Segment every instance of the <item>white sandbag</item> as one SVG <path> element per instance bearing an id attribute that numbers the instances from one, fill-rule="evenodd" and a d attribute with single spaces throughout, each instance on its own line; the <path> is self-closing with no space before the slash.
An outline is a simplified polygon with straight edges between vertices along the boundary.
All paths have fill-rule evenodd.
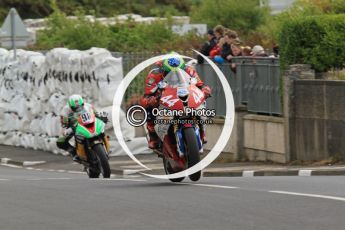
<path id="1" fill-rule="evenodd" d="M 110 120 L 106 126 L 107 133 L 114 136 L 112 126 L 111 115 L 113 96 L 123 76 L 122 63 L 121 58 L 114 58 L 109 51 L 101 48 L 92 48 L 86 51 L 70 50 L 63 48 L 57 48 L 50 51 L 45 55 L 33 51 L 18 50 L 18 58 L 14 62 L 13 51 L 9 51 L 0 48 L 0 100 L 2 108 L 0 108 L 0 144 L 17 145 L 29 148 L 47 150 L 56 153 L 68 153 L 57 148 L 55 143 L 58 135 L 62 133 L 59 115 L 70 94 L 81 94 L 87 102 L 91 103 L 98 108 L 98 111 L 107 111 Z M 134 140 L 135 130 L 128 124 L 122 110 L 121 115 L 121 126 L 126 140 Z M 119 144 L 114 142 L 113 151 L 119 151 Z M 136 144 L 135 149 L 141 149 Z M 147 143 L 142 143 L 145 148 Z"/>

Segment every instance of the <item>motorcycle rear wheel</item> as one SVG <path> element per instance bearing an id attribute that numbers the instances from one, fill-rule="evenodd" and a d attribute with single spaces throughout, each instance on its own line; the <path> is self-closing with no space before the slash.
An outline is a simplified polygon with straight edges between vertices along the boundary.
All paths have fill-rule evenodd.
<path id="1" fill-rule="evenodd" d="M 200 156 L 199 149 L 195 133 L 194 128 L 190 127 L 191 128 L 186 128 L 183 130 L 184 134 L 185 144 L 187 151 L 187 156 L 188 168 L 189 168 L 200 162 Z M 200 179 L 201 175 L 201 171 L 196 172 L 196 173 L 189 175 L 189 178 L 193 181 L 197 181 Z"/>

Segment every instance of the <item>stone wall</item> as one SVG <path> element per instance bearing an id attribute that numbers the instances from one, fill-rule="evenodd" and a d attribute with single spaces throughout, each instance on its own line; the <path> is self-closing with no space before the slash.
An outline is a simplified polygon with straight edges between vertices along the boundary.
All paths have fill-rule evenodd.
<path id="1" fill-rule="evenodd" d="M 271 161 L 281 163 L 286 163 L 285 141 L 284 128 L 284 119 L 279 117 L 266 116 L 256 115 L 247 115 L 243 117 L 244 121 L 244 132 L 243 158 L 252 161 Z"/>
<path id="2" fill-rule="evenodd" d="M 296 80 L 294 83 L 294 101 L 292 118 L 291 122 L 294 129 L 290 129 L 292 139 L 290 144 L 293 160 L 321 160 L 333 157 L 345 159 L 345 81 L 313 80 Z"/>
<path id="3" fill-rule="evenodd" d="M 223 151 L 221 156 L 234 161 L 239 160 L 262 161 L 271 161 L 281 163 L 286 163 L 287 161 L 285 143 L 284 120 L 283 118 L 277 117 L 248 114 L 245 112 L 236 112 L 234 125 L 230 139 Z M 204 149 L 210 150 L 214 145 L 218 139 L 223 127 L 223 123 L 222 120 L 216 120 L 217 123 L 207 126 L 207 136 L 208 142 Z"/>

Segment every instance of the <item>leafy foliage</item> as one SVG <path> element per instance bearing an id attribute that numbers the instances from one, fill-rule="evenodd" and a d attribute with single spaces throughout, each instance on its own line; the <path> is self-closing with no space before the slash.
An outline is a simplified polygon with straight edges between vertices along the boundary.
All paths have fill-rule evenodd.
<path id="1" fill-rule="evenodd" d="M 192 20 L 195 22 L 200 22 L 205 23 L 212 27 L 220 24 L 231 29 L 242 31 L 243 33 L 247 33 L 250 31 L 254 31 L 260 24 L 264 23 L 265 19 L 269 12 L 267 8 L 259 6 L 259 1 L 247 0 L 205 0 L 199 5 L 193 6 L 191 13 Z"/>
<path id="2" fill-rule="evenodd" d="M 91 47 L 96 45 L 100 47 L 107 47 L 110 42 L 109 36 L 110 34 L 109 28 L 97 22 L 91 23 L 86 19 L 81 11 L 77 12 L 78 18 L 77 20 L 73 20 L 67 19 L 65 15 L 61 11 L 56 8 L 55 12 L 48 18 L 48 22 L 47 24 L 48 28 L 43 31 L 38 33 L 37 47 L 41 49 L 48 49 L 56 47 L 62 47 L 82 49 L 87 49 Z"/>
<path id="3" fill-rule="evenodd" d="M 196 0 L 148 0 L 144 1 L 140 0 L 57 0 L 57 5 L 65 14 L 70 15 L 78 8 L 83 8 L 87 13 L 94 12 L 96 16 L 113 16 L 117 14 L 134 13 L 146 16 L 154 15 L 154 16 L 176 15 L 187 15 L 191 5 Z M 15 7 L 23 18 L 42 18 L 51 14 L 54 10 L 50 4 L 50 0 L 0 0 L 0 21 L 4 19 L 11 7 Z"/>
<path id="4" fill-rule="evenodd" d="M 340 14 L 345 13 L 345 0 L 296 0 L 292 7 L 291 7 L 279 14 L 271 16 L 266 18 L 265 23 L 259 26 L 257 30 L 262 36 L 270 38 L 272 43 L 277 41 L 281 30 L 284 23 L 293 20 L 300 18 L 304 18 L 308 16 L 328 14 Z"/>
<path id="5" fill-rule="evenodd" d="M 203 39 L 192 33 L 184 36 L 178 36 L 172 32 L 167 22 L 157 22 L 150 24 L 139 24 L 130 20 L 125 23 L 108 26 L 103 25 L 98 22 L 89 22 L 84 16 L 84 12 L 79 10 L 75 14 L 79 17 L 76 19 L 68 19 L 65 14 L 60 11 L 56 5 L 53 5 L 54 11 L 48 18 L 48 28 L 39 32 L 37 44 L 34 48 L 39 49 L 50 49 L 56 47 L 65 47 L 73 49 L 79 49 L 84 50 L 94 46 L 106 48 L 113 51 L 125 52 L 138 51 L 154 51 L 185 50 L 193 47 L 198 49 Z"/>
<path id="6" fill-rule="evenodd" d="M 310 16 L 302 18 L 302 17 L 287 21 L 282 26 L 282 30 L 279 37 L 280 50 L 281 54 L 281 61 L 284 66 L 291 64 L 300 63 L 311 64 L 314 69 L 318 72 L 324 72 L 334 68 L 343 68 L 345 61 L 345 17 L 344 13 L 339 15 L 326 15 Z"/>

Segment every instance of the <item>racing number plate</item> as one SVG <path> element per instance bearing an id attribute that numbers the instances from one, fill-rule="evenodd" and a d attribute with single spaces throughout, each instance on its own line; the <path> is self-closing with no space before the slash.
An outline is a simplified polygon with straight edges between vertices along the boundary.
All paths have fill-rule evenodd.
<path id="1" fill-rule="evenodd" d="M 91 114 L 89 112 L 85 112 L 80 115 L 83 123 L 91 123 L 92 121 Z"/>

